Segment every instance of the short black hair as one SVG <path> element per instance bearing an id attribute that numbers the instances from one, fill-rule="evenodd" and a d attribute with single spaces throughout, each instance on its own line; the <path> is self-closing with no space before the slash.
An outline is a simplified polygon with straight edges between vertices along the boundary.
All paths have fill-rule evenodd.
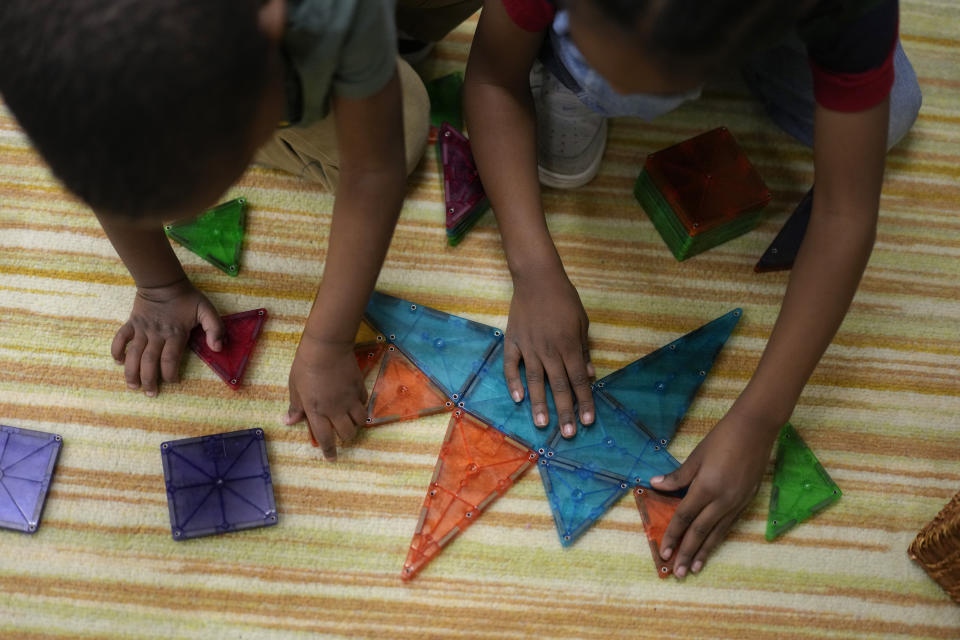
<path id="1" fill-rule="evenodd" d="M 811 6 L 811 0 L 588 0 L 590 4 L 611 21 L 625 29 L 640 35 L 643 47 L 653 55 L 670 62 L 672 67 L 678 70 L 687 69 L 712 70 L 740 62 L 751 53 L 773 44 L 785 35 Z"/>
<path id="2" fill-rule="evenodd" d="M 258 110 L 268 81 L 269 41 L 257 24 L 261 0 L 0 0 L 0 94 L 55 174 L 71 190 L 97 211 L 133 216 L 173 212 L 208 179 L 208 168 L 248 141 L 248 129 Z"/>

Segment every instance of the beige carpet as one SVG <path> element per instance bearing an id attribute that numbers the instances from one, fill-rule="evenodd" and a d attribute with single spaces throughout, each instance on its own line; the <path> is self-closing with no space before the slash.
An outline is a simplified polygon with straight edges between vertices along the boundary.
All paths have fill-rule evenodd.
<path id="1" fill-rule="evenodd" d="M 152 400 L 128 391 L 108 352 L 112 335 L 128 314 L 133 284 L 88 210 L 58 187 L 8 113 L 0 109 L 0 423 L 63 434 L 63 449 L 39 532 L 32 536 L 0 530 L 0 636 L 12 638 L 510 637 L 959 638 L 960 610 L 905 554 L 912 537 L 960 487 L 960 133 L 957 11 L 951 0 L 904 1 L 903 42 L 924 87 L 924 109 L 910 136 L 890 154 L 876 249 L 851 312 L 796 408 L 793 422 L 845 493 L 836 505 L 772 543 L 763 540 L 770 479 L 701 574 L 681 583 L 657 578 L 633 500 L 624 499 L 571 549 L 561 549 L 537 473 L 529 473 L 409 585 L 399 574 L 447 422 L 444 415 L 370 430 L 333 465 L 318 462 L 302 428 L 282 427 L 288 368 L 323 267 L 332 198 L 286 174 L 253 168 L 231 192 L 251 202 L 241 275 L 231 279 L 178 246 L 186 270 L 224 314 L 265 306 L 271 313 L 241 392 L 233 392 L 192 354 L 185 359 L 182 381 Z M 752 373 L 776 315 L 786 275 L 754 275 L 752 266 L 811 181 L 811 154 L 772 126 L 742 89 L 713 89 L 699 101 L 653 124 L 615 120 L 600 177 L 585 189 L 544 193 L 551 231 L 590 316 L 593 352 L 600 374 L 609 372 L 738 305 L 746 312 L 669 449 L 681 461 L 722 415 Z M 682 264 L 674 260 L 630 192 L 645 154 L 721 124 L 730 127 L 775 194 L 768 216 L 756 231 Z M 378 288 L 492 325 L 505 326 L 511 288 L 493 218 L 489 213 L 458 248 L 445 246 L 437 166 L 430 152 L 410 182 L 409 195 Z M 158 445 L 165 440 L 251 427 L 266 430 L 280 517 L 279 526 L 180 543 L 171 539 Z M 464 67 L 472 23 L 443 42 L 423 71 L 429 77 Z"/>

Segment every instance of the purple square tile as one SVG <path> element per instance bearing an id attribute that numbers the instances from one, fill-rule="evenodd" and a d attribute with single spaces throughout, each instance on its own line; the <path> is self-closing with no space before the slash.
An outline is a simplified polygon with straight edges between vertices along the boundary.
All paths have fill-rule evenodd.
<path id="1" fill-rule="evenodd" d="M 227 433 L 166 442 L 161 445 L 161 452 L 173 539 L 180 540 L 244 529 L 277 524 L 277 513 L 263 430 L 258 428 Z"/>
<path id="2" fill-rule="evenodd" d="M 0 527 L 31 533 L 36 531 L 49 488 L 53 471 L 61 446 L 61 436 L 42 432 L 0 425 Z"/>

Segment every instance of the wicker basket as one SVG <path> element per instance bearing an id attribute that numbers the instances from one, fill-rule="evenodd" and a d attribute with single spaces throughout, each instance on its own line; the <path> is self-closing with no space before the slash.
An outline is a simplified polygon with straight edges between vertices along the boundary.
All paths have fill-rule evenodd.
<path id="1" fill-rule="evenodd" d="M 957 493 L 945 507 L 937 514 L 933 520 L 920 531 L 909 548 L 908 552 L 911 558 L 920 564 L 924 569 L 948 594 L 955 602 L 960 603 L 960 493 Z"/>

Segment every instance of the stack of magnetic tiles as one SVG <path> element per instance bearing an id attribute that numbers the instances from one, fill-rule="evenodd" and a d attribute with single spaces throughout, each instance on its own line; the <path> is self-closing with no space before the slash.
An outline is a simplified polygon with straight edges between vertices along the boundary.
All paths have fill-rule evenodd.
<path id="1" fill-rule="evenodd" d="M 677 260 L 684 260 L 741 235 L 754 228 L 759 222 L 762 208 L 771 200 L 771 194 L 728 130 L 721 127 L 649 155 L 635 184 L 634 193 Z"/>

